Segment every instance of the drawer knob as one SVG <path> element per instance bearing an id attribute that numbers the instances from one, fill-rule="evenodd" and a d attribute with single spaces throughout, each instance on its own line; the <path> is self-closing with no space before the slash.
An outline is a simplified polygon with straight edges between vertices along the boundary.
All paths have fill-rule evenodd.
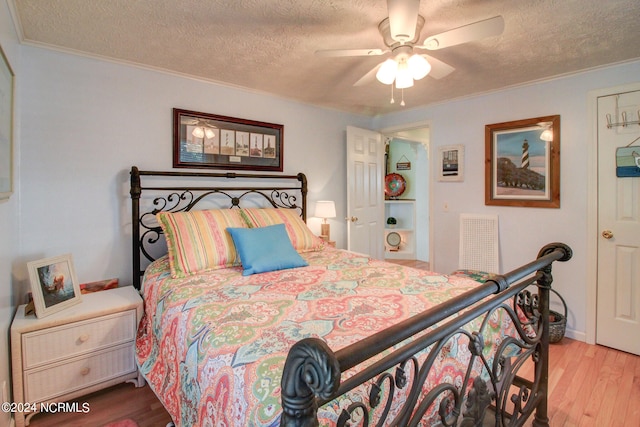
<path id="1" fill-rule="evenodd" d="M 88 334 L 84 334 L 79 337 L 79 342 L 82 343 L 86 342 L 89 338 L 89 336 Z"/>
<path id="2" fill-rule="evenodd" d="M 86 376 L 87 375 L 90 373 L 90 368 L 88 367 L 84 367 L 80 372 L 82 376 Z"/>

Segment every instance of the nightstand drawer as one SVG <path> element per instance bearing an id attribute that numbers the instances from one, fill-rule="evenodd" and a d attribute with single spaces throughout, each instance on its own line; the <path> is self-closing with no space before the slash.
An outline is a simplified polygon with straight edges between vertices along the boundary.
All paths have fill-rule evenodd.
<path id="1" fill-rule="evenodd" d="M 34 332 L 22 334 L 23 360 L 23 366 L 25 370 L 46 364 L 71 358 L 88 352 L 110 347 L 135 340 L 136 318 L 136 309 L 110 315 L 97 317 L 83 321 L 45 329 Z"/>
<path id="2" fill-rule="evenodd" d="M 39 402 L 115 378 L 137 371 L 134 360 L 134 343 L 129 343 L 93 354 L 86 357 L 79 357 L 69 361 L 47 366 L 43 368 L 24 372 L 24 402 Z"/>

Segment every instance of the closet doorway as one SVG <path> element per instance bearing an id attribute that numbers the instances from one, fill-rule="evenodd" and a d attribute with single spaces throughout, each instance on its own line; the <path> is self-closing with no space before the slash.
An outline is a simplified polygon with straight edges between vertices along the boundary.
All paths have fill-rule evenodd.
<path id="1" fill-rule="evenodd" d="M 398 128 L 385 129 L 381 131 L 385 138 L 385 174 L 396 174 L 401 175 L 406 187 L 402 194 L 394 198 L 385 197 L 385 237 L 385 258 L 398 261 L 409 260 L 415 260 L 423 263 L 431 261 L 431 248 L 430 199 L 431 189 L 429 153 L 430 130 L 428 124 L 422 123 Z"/>
<path id="2" fill-rule="evenodd" d="M 404 257 L 410 256 L 409 262 L 418 260 L 423 268 L 425 263 L 433 264 L 433 245 L 430 237 L 433 233 L 431 221 L 431 185 L 429 159 L 429 137 L 430 131 L 428 122 L 416 125 L 385 129 L 381 131 L 376 131 L 349 126 L 346 133 L 347 169 L 347 249 L 356 252 L 367 254 L 375 258 L 384 259 L 391 253 L 390 245 L 399 246 L 393 259 L 397 261 L 405 261 Z M 397 216 L 399 220 L 401 215 L 387 209 L 406 209 L 406 206 L 390 207 L 404 202 L 386 203 L 384 195 L 385 176 L 384 157 L 386 142 L 394 139 L 408 145 L 412 153 L 410 157 L 415 159 L 411 164 L 414 176 L 407 188 L 413 188 L 415 212 L 411 224 L 397 227 L 411 230 L 414 248 L 411 255 L 398 252 L 406 243 L 400 232 L 395 232 L 401 236 L 393 236 L 388 242 L 386 237 L 394 231 L 386 223 L 389 216 Z M 397 171 L 399 162 L 394 162 Z M 403 158 L 399 163 L 406 163 Z M 401 169 L 401 173 L 408 169 Z"/>

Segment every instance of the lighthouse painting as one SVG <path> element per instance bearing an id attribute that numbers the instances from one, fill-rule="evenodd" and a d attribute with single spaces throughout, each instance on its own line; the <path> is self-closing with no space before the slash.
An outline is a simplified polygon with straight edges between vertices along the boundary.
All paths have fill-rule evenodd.
<path id="1" fill-rule="evenodd" d="M 487 125 L 487 169 L 487 188 L 485 201 L 489 204 L 524 206 L 557 207 L 559 201 L 559 116 L 551 116 L 557 118 L 557 130 L 555 126 L 556 123 L 548 118 L 538 118 L 518 122 L 512 127 L 507 124 Z M 552 131 L 552 139 L 548 138 L 543 132 L 548 129 Z M 547 206 L 550 201 L 553 206 Z"/>
<path id="2" fill-rule="evenodd" d="M 549 143 L 540 139 L 541 130 L 537 129 L 514 132 L 505 132 L 497 135 L 496 144 L 496 196 L 538 198 L 547 198 L 548 153 Z"/>

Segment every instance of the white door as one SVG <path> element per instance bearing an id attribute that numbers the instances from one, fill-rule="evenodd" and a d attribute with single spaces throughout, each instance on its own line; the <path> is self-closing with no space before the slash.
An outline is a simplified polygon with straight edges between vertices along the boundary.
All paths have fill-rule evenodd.
<path id="1" fill-rule="evenodd" d="M 598 254 L 596 335 L 596 343 L 640 355 L 640 177 L 626 178 L 616 178 L 616 148 L 637 145 L 640 154 L 640 138 L 640 126 L 636 124 L 625 126 L 614 125 L 623 121 L 623 111 L 627 121 L 637 121 L 640 108 L 640 91 L 626 93 L 598 98 L 598 225 L 599 229 Z"/>
<path id="2" fill-rule="evenodd" d="M 365 254 L 374 258 L 383 259 L 384 255 L 384 244 L 383 240 L 384 224 L 383 170 L 384 154 L 383 138 L 381 134 L 373 131 L 354 127 L 347 127 L 347 196 L 348 250 Z"/>

